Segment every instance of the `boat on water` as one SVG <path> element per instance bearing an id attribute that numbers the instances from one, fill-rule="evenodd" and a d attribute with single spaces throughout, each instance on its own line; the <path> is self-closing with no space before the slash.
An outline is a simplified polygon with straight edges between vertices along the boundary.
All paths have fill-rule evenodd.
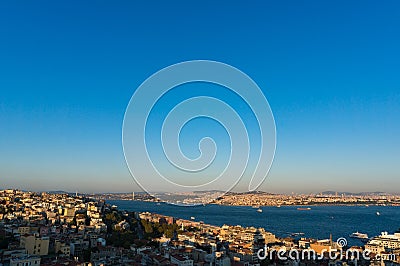
<path id="1" fill-rule="evenodd" d="M 351 234 L 348 236 L 352 238 L 363 239 L 368 239 L 368 235 L 364 233 L 361 233 L 357 231 L 357 232 Z"/>
<path id="2" fill-rule="evenodd" d="M 295 233 L 291 233 L 291 236 L 296 237 L 305 235 L 305 233 L 301 232 L 297 232 Z"/>
<path id="3" fill-rule="evenodd" d="M 310 207 L 304 208 L 301 207 L 297 208 L 297 210 L 302 211 L 311 210 L 311 208 Z"/>
<path id="4" fill-rule="evenodd" d="M 375 215 L 380 216 L 380 212 L 379 211 L 375 213 L 377 214 Z"/>
<path id="5" fill-rule="evenodd" d="M 281 205 L 278 205 L 275 207 L 280 208 L 281 208 Z"/>
<path id="6" fill-rule="evenodd" d="M 195 220 L 195 216 L 194 218 L 192 215 L 191 220 Z"/>
<path id="7" fill-rule="evenodd" d="M 257 212 L 261 213 L 262 211 L 263 210 L 259 208 L 258 207 Z"/>
<path id="8" fill-rule="evenodd" d="M 252 208 L 257 208 L 257 209 L 261 207 L 257 205 L 253 205 Z"/>

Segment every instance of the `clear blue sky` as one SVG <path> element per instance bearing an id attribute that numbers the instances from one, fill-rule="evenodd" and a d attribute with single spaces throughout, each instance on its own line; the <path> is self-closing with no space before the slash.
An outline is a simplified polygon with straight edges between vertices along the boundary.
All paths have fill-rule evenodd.
<path id="1" fill-rule="evenodd" d="M 137 191 L 124 161 L 121 142 L 121 127 L 125 109 L 133 92 L 149 75 L 171 64 L 194 59 L 206 59 L 224 62 L 239 68 L 253 78 L 263 90 L 275 115 L 278 139 L 276 156 L 269 177 L 260 189 L 272 192 L 316 192 L 328 190 L 399 192 L 400 160 L 400 1 L 254 1 L 165 1 L 41 1 L 1 1 L 0 9 L 0 187 L 12 187 L 37 190 L 61 189 L 71 191 Z"/>

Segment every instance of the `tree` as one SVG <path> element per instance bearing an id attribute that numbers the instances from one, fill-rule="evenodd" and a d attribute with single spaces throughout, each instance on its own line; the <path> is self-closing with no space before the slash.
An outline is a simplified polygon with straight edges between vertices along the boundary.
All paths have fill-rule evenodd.
<path id="1" fill-rule="evenodd" d="M 165 236 L 168 238 L 172 238 L 174 235 L 174 231 L 171 229 L 167 229 L 165 232 Z"/>
<path id="2" fill-rule="evenodd" d="M 145 233 L 150 234 L 154 233 L 153 232 L 153 228 L 151 224 L 146 224 L 145 229 Z"/>

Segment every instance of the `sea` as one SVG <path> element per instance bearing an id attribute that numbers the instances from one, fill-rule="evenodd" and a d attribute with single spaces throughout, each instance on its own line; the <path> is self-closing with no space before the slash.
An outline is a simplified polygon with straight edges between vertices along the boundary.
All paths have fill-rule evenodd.
<path id="1" fill-rule="evenodd" d="M 298 206 L 265 207 L 261 207 L 262 212 L 257 212 L 257 209 L 247 206 L 228 206 L 211 204 L 203 206 L 185 207 L 172 205 L 165 203 L 160 203 L 140 201 L 116 200 L 109 200 L 107 203 L 118 206 L 118 210 L 123 210 L 139 212 L 150 212 L 190 220 L 193 218 L 197 221 L 202 221 L 207 224 L 221 226 L 225 224 L 230 225 L 240 225 L 246 227 L 263 227 L 267 231 L 274 233 L 277 237 L 289 237 L 296 233 L 305 233 L 300 237 L 305 237 L 319 239 L 329 239 L 331 234 L 334 241 L 340 238 L 346 238 L 348 246 L 360 246 L 364 244 L 358 239 L 350 238 L 349 235 L 355 232 L 366 233 L 370 237 L 378 235 L 382 232 L 386 232 L 393 233 L 400 229 L 400 207 L 396 206 L 309 206 L 312 210 L 298 210 Z"/>

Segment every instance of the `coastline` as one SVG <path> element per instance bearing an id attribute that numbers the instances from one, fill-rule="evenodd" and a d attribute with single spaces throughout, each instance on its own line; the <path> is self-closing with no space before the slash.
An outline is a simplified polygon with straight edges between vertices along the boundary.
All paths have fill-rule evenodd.
<path id="1" fill-rule="evenodd" d="M 366 207 L 366 208 L 374 206 L 389 207 L 400 207 L 400 205 L 398 204 L 373 204 L 351 203 L 325 203 L 317 204 L 319 203 L 309 204 L 296 204 L 292 205 L 287 204 L 275 205 L 258 205 L 234 204 L 211 203 L 208 203 L 204 205 L 206 205 L 232 206 L 232 207 L 236 206 L 241 207 L 251 207 L 255 206 L 264 207 L 277 207 L 275 208 L 284 207 L 306 207 L 327 206 L 343 206 L 341 207 L 350 206 L 355 206 Z M 121 199 L 106 199 L 105 201 L 113 200 L 114 201 L 124 201 L 128 202 L 130 201 L 158 203 L 163 204 L 168 204 L 176 206 L 180 205 L 176 205 L 159 201 L 153 200 L 143 200 Z M 186 206 L 182 206 L 185 207 L 196 207 L 196 205 L 188 205 Z"/>

